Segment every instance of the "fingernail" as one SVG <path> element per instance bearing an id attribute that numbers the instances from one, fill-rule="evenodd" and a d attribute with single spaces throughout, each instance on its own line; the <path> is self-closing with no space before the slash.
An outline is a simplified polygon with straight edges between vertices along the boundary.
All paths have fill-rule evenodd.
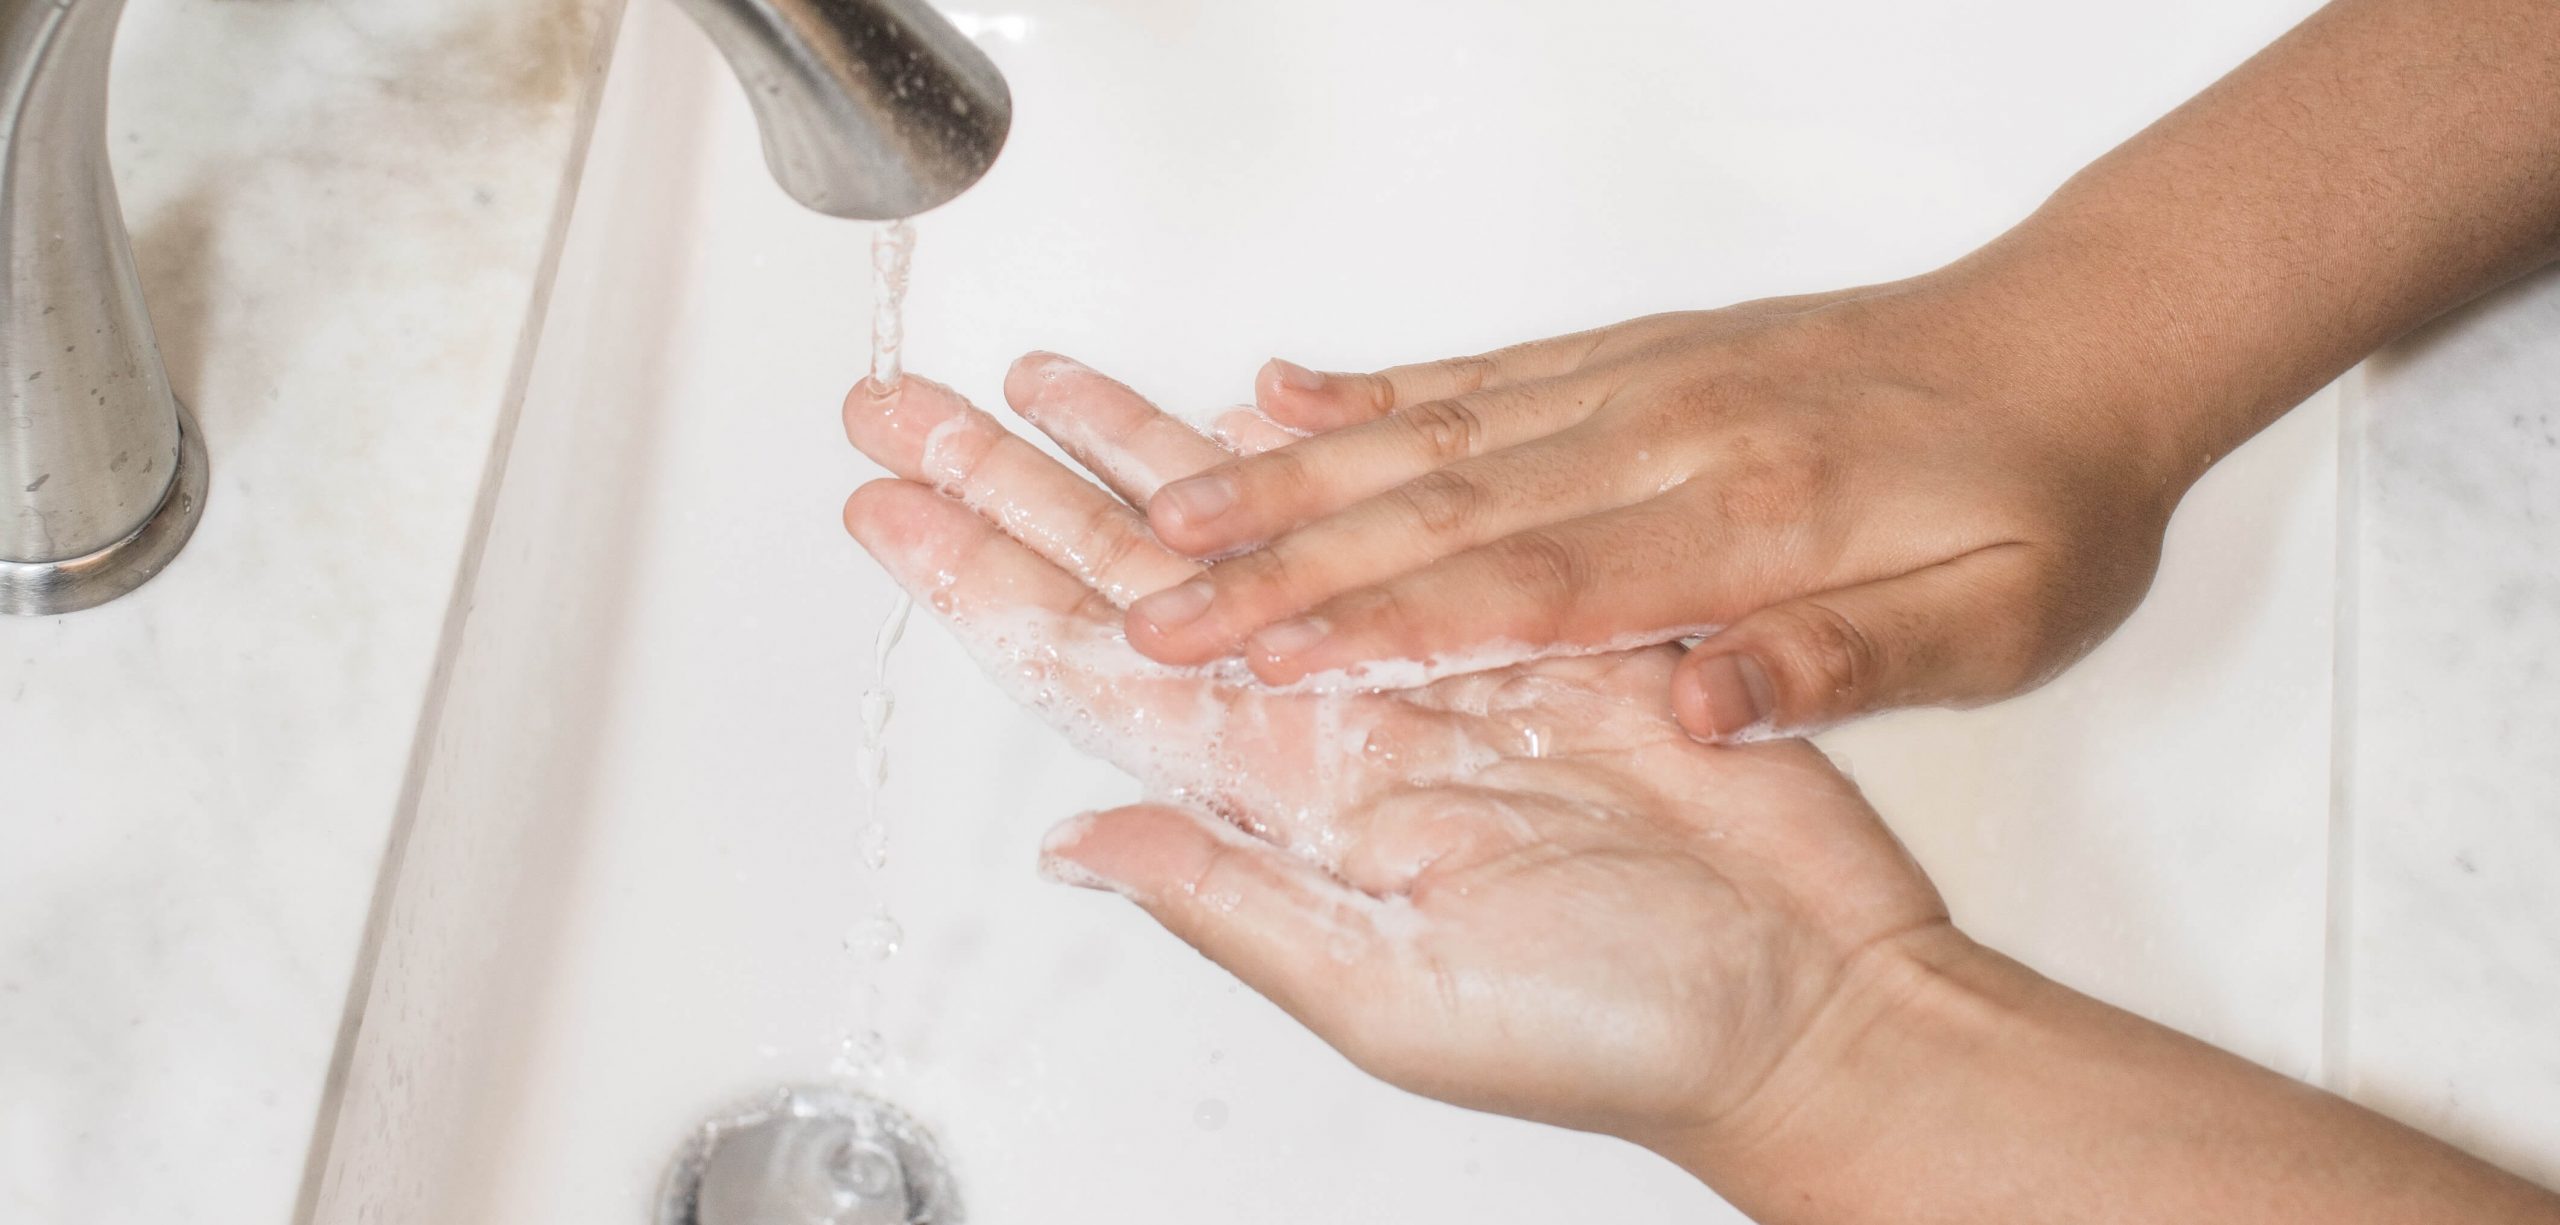
<path id="1" fill-rule="evenodd" d="M 1068 856 L 1095 824 L 1095 813 L 1084 813 L 1069 819 L 1052 828 L 1043 838 L 1040 850 L 1039 873 L 1045 880 L 1082 889 L 1119 893 L 1126 892 L 1122 887 L 1087 865 Z"/>
<path id="2" fill-rule="evenodd" d="M 1275 624 L 1255 633 L 1251 639 L 1252 646 L 1260 654 L 1275 659 L 1285 658 L 1305 652 L 1325 640 L 1330 632 L 1330 626 L 1320 618 L 1306 617 Z"/>
<path id="3" fill-rule="evenodd" d="M 1131 606 L 1132 614 L 1149 622 L 1159 630 L 1172 630 L 1195 621 L 1209 608 L 1214 596 L 1214 587 L 1206 579 L 1196 579 L 1140 599 Z"/>
<path id="4" fill-rule="evenodd" d="M 1323 390 L 1326 384 L 1325 376 L 1318 372 L 1291 362 L 1274 357 L 1269 363 L 1279 385 L 1293 389 L 1310 392 Z"/>
<path id="5" fill-rule="evenodd" d="M 1714 740 L 1723 741 L 1769 721 L 1774 712 L 1774 692 L 1764 668 L 1748 654 L 1733 653 L 1711 656 L 1688 670 L 1686 681 L 1694 707 L 1704 713 Z"/>
<path id="6" fill-rule="evenodd" d="M 1224 476 L 1208 475 L 1174 482 L 1161 489 L 1156 496 L 1167 502 L 1177 517 L 1187 524 L 1201 524 L 1217 517 L 1235 504 L 1238 496 L 1233 482 Z"/>

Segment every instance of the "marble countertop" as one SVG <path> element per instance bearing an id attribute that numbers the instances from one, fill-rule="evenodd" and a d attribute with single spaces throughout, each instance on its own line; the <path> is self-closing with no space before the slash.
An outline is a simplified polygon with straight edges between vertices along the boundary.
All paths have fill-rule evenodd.
<path id="1" fill-rule="evenodd" d="M 296 0 L 281 3 L 157 0 L 131 6 L 116 56 L 110 139 L 140 268 L 172 378 L 209 436 L 213 483 L 202 529 L 173 567 L 132 597 L 70 618 L 0 620 L 0 1191 L 0 1217 L 34 1222 L 285 1221 L 294 1217 L 367 925 L 465 558 L 518 386 L 621 0 Z"/>

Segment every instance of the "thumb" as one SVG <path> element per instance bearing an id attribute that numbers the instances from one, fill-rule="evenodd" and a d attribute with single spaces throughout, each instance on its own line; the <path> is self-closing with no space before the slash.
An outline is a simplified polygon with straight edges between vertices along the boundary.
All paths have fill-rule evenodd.
<path id="1" fill-rule="evenodd" d="M 1780 602 L 1755 612 L 1701 642 L 1683 659 L 1672 680 L 1673 710 L 1681 725 L 1700 741 L 1736 743 L 1807 734 L 1860 715 L 1904 706 L 1979 704 L 2031 688 L 2050 672 L 2040 647 L 2047 618 L 2034 600 L 2019 598 L 2025 549 L 2005 546 L 1969 554 L 1900 576 Z"/>
<path id="2" fill-rule="evenodd" d="M 1117 893 L 1137 904 L 1165 928 L 1322 1035 L 1339 1042 L 1354 1022 L 1347 1008 L 1371 992 L 1345 989 L 1345 983 L 1388 964 L 1386 939 L 1376 920 L 1383 903 L 1340 882 L 1317 867 L 1212 816 L 1166 805 L 1142 804 L 1072 818 L 1052 830 L 1042 844 L 1041 873 L 1061 883 Z"/>

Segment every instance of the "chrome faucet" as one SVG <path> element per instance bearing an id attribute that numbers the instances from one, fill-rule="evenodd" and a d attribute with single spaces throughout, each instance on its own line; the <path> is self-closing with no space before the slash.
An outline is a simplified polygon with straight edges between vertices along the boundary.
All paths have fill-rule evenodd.
<path id="1" fill-rule="evenodd" d="M 129 592 L 161 570 L 187 541 L 205 505 L 208 461 L 201 432 L 170 386 L 152 330 L 106 154 L 106 98 L 110 52 L 125 0 L 0 0 L 0 254 L 9 278 L 0 306 L 0 614 L 48 615 L 88 608 Z M 747 90 L 758 119 L 768 167 L 788 194 L 822 214 L 887 221 L 935 208 L 975 183 L 991 165 L 1010 128 L 1011 96 L 995 65 L 923 0 L 675 0 L 709 32 Z"/>

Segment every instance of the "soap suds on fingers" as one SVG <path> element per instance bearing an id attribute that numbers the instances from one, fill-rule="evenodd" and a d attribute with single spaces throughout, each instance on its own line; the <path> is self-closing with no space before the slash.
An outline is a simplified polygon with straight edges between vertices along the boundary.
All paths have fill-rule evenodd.
<path id="1" fill-rule="evenodd" d="M 1456 676 L 1502 670 L 1541 660 L 1616 654 L 1674 642 L 1689 646 L 1717 632 L 1721 626 L 1687 625 L 1617 635 L 1601 642 L 1533 644 L 1514 640 L 1498 640 L 1461 651 L 1452 651 L 1417 659 L 1376 660 L 1307 674 L 1295 681 L 1274 688 L 1281 692 L 1388 692 L 1420 689 Z"/>

